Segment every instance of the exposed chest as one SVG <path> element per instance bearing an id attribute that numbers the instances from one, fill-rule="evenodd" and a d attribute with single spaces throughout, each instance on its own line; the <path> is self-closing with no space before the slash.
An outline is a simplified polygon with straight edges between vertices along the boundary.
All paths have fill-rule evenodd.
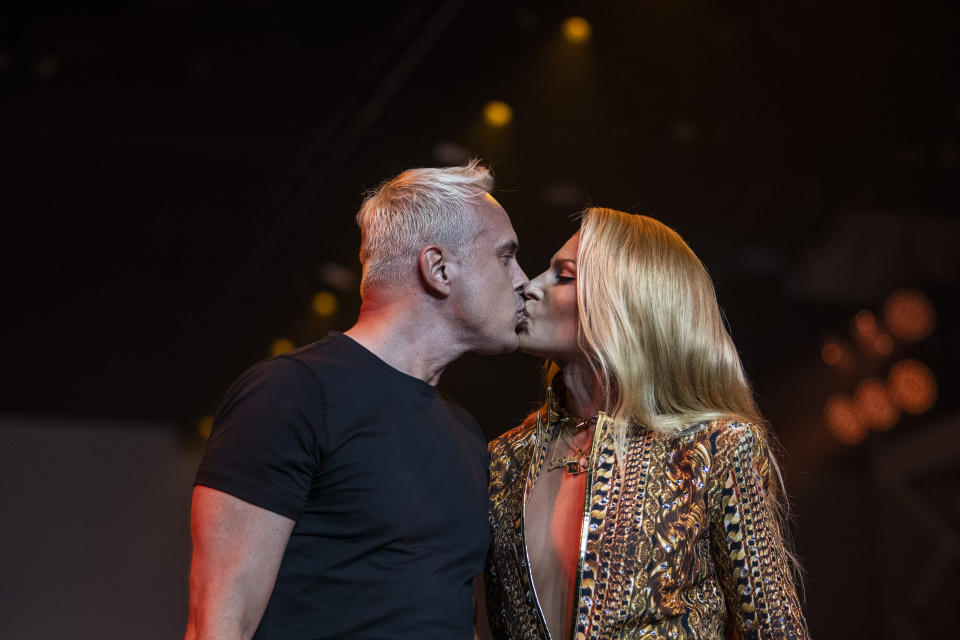
<path id="1" fill-rule="evenodd" d="M 576 584 L 586 482 L 586 474 L 571 475 L 560 469 L 541 473 L 526 504 L 526 538 L 533 581 L 547 626 L 555 638 L 568 637 Z"/>

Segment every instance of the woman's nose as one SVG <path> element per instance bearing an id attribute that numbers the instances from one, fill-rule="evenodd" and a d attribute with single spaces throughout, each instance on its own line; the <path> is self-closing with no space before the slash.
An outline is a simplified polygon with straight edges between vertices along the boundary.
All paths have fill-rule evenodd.
<path id="1" fill-rule="evenodd" d="M 541 278 L 537 277 L 536 279 L 530 280 L 523 286 L 522 295 L 525 300 L 541 300 L 542 298 Z"/>

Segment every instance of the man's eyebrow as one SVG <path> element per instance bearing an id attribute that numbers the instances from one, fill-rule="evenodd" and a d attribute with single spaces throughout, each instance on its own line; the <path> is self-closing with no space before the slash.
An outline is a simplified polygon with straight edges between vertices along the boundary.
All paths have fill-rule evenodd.
<path id="1" fill-rule="evenodd" d="M 498 251 L 504 251 L 512 253 L 516 253 L 518 249 L 518 243 L 512 240 L 500 244 L 497 248 Z"/>

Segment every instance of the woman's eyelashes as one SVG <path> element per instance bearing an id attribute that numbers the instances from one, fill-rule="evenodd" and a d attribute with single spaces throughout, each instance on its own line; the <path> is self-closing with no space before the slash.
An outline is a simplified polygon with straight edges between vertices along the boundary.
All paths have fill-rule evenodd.
<path id="1" fill-rule="evenodd" d="M 555 277 L 556 281 L 560 284 L 564 284 L 573 282 L 577 279 L 573 276 L 569 276 L 557 274 Z"/>

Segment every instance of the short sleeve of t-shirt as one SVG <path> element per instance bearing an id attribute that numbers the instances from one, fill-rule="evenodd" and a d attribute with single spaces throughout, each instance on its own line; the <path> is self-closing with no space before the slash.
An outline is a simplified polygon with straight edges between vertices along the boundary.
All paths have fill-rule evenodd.
<path id="1" fill-rule="evenodd" d="M 294 520 L 300 517 L 308 500 L 312 480 L 324 447 L 324 406 L 323 389 L 308 366 L 291 357 L 280 356 L 255 365 L 236 381 L 227 393 L 215 418 L 210 438 L 194 484 L 211 487 Z"/>

